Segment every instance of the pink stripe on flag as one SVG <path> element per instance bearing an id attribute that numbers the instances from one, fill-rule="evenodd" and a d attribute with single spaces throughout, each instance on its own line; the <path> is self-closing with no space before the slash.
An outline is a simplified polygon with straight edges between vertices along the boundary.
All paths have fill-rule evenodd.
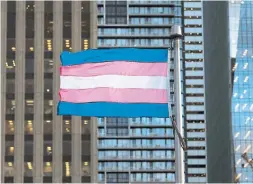
<path id="1" fill-rule="evenodd" d="M 83 64 L 79 65 L 67 66 L 63 66 L 60 68 L 60 72 L 62 76 L 75 76 L 86 77 L 90 76 L 107 75 L 116 75 L 137 76 L 167 76 L 167 63 L 142 63 L 134 62 L 120 61 L 116 61 L 114 62 L 92 63 Z"/>
<path id="2" fill-rule="evenodd" d="M 77 90 L 71 89 L 65 90 L 67 89 L 61 89 L 59 93 L 60 97 L 60 101 L 70 102 L 75 103 L 99 102 L 111 102 L 132 103 L 168 103 L 167 98 L 167 90 L 155 89 L 128 89 L 106 88 L 93 88 L 95 89 L 91 89 Z"/>

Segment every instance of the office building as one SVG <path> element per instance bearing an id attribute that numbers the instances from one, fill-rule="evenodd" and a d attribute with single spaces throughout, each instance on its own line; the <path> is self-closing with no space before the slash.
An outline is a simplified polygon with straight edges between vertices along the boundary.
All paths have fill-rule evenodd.
<path id="1" fill-rule="evenodd" d="M 252 163 L 253 155 L 253 136 L 252 132 L 253 128 L 252 124 L 253 122 L 253 80 L 252 82 L 253 74 L 253 1 L 231 1 L 230 4 L 230 12 L 229 16 L 230 20 L 230 28 L 231 58 L 235 60 L 233 67 L 234 78 L 233 81 L 232 108 L 233 139 L 235 166 L 236 175 L 235 176 L 235 181 L 241 183 L 253 183 L 253 161 Z"/>
<path id="2" fill-rule="evenodd" d="M 184 71 L 182 71 L 183 79 L 182 84 L 184 88 L 182 96 L 184 100 L 184 104 L 182 104 L 185 134 L 188 144 L 188 150 L 185 155 L 186 161 L 186 181 L 191 182 L 206 182 L 206 150 L 205 133 L 204 78 L 202 22 L 202 1 L 154 1 L 132 0 L 130 1 L 98 1 L 98 48 L 126 47 L 149 48 L 167 48 L 171 46 L 169 39 L 170 32 L 172 24 L 177 24 L 183 26 L 184 39 L 181 43 L 181 60 Z M 175 156 L 174 139 L 170 120 L 166 119 L 147 118 L 125 119 L 110 119 L 99 119 L 98 128 L 98 137 L 99 141 L 98 150 L 98 167 L 99 177 L 98 181 L 103 182 L 151 182 L 155 183 L 164 182 L 175 182 Z M 173 106 L 173 101 L 174 97 L 173 92 L 173 65 L 174 59 L 173 52 L 170 52 L 170 87 L 171 91 L 170 98 L 170 102 Z"/>
<path id="3" fill-rule="evenodd" d="M 42 183 L 43 182 L 54 182 L 58 183 L 65 182 L 95 182 L 96 170 L 96 148 L 96 141 L 89 141 L 94 138 L 96 130 L 95 123 L 91 123 L 91 119 L 87 117 L 73 117 L 67 116 L 61 117 L 56 114 L 59 84 L 59 78 L 60 54 L 62 50 L 76 51 L 96 47 L 96 3 L 85 1 L 79 2 L 75 1 L 71 2 L 49 1 L 6 1 L 1 3 L 1 42 L 2 46 L 1 55 L 1 110 L 1 136 L 2 141 L 1 164 L 1 182 L 15 182 L 19 183 L 28 182 Z"/>
<path id="4" fill-rule="evenodd" d="M 175 153 L 173 132 L 170 119 L 146 118 L 136 118 L 132 119 L 114 118 L 106 118 L 98 120 L 98 181 L 111 183 L 134 182 L 154 183 L 167 182 L 175 182 Z M 181 2 L 163 1 L 99 1 L 97 5 L 98 9 L 98 48 L 125 47 L 150 48 L 167 48 L 170 46 L 169 37 L 170 29 L 173 24 L 181 24 Z M 173 92 L 170 97 L 172 102 Z M 170 75 L 173 76 L 172 70 Z M 173 84 L 172 78 L 171 85 Z"/>

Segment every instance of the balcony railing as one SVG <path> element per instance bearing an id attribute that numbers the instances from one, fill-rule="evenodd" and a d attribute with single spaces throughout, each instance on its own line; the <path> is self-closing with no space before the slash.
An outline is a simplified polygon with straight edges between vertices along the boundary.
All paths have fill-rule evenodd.
<path id="1" fill-rule="evenodd" d="M 125 133 L 119 134 L 120 133 L 116 134 L 112 134 L 114 133 L 108 134 L 107 132 L 107 134 L 103 132 L 98 132 L 98 136 L 102 137 L 106 136 L 109 137 L 111 136 L 116 137 L 120 136 L 119 137 L 125 136 L 126 137 L 169 137 L 173 138 L 172 132 L 160 134 L 161 133 L 149 133 L 145 134 L 133 133 L 129 132 L 129 134 Z"/>
<path id="2" fill-rule="evenodd" d="M 163 122 L 155 122 L 151 120 L 149 121 L 143 122 L 139 121 L 135 121 L 135 122 L 130 120 L 129 123 L 130 126 L 137 126 L 135 125 L 140 126 L 171 126 L 171 123 L 169 119 L 168 120 L 167 119 L 165 123 L 165 121 Z M 101 126 L 105 125 L 105 122 L 100 122 L 97 124 Z M 120 123 L 116 123 L 114 124 L 110 123 L 110 125 L 120 126 Z M 125 127 L 125 124 L 124 125 Z"/>
<path id="3" fill-rule="evenodd" d="M 105 144 L 98 144 L 98 147 L 101 148 L 116 148 L 114 149 L 121 148 L 136 148 L 140 149 L 153 148 L 161 148 L 174 149 L 174 145 L 156 145 L 152 144 L 148 145 L 142 145 L 126 144 L 111 145 Z"/>
<path id="4" fill-rule="evenodd" d="M 101 171 L 164 171 L 162 170 L 167 171 L 171 171 L 175 169 L 171 167 L 136 167 L 138 166 L 134 167 L 126 167 L 128 166 L 120 167 L 121 166 L 117 167 L 109 166 L 107 167 L 99 167 L 98 169 Z"/>
<path id="5" fill-rule="evenodd" d="M 168 183 L 166 182 L 174 183 L 175 181 L 175 179 L 168 179 L 154 178 L 149 178 L 141 179 L 141 180 L 136 178 L 132 178 L 130 182 L 143 182 L 141 183 L 146 182 L 155 182 L 153 183 L 159 182 L 163 182 Z"/>
<path id="6" fill-rule="evenodd" d="M 175 157 L 173 156 L 158 155 L 150 156 L 152 155 L 139 156 L 135 156 L 123 155 L 115 156 L 107 155 L 109 156 L 104 155 L 103 156 L 99 156 L 99 159 L 116 159 L 120 160 L 129 159 L 146 159 L 144 160 L 149 159 L 153 160 L 166 159 L 175 159 Z"/>
<path id="7" fill-rule="evenodd" d="M 156 5 L 160 4 L 169 5 L 181 5 L 180 0 L 179 2 L 175 1 L 165 1 L 167 0 L 160 1 L 146 0 L 132 0 L 128 2 L 130 3 L 128 4 L 152 4 Z"/>

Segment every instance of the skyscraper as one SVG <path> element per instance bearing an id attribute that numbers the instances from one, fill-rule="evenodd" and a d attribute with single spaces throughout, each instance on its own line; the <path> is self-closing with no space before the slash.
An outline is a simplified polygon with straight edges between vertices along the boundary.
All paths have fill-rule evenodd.
<path id="1" fill-rule="evenodd" d="M 1 128 L 2 141 L 1 164 L 1 182 L 34 182 L 38 183 L 47 182 L 94 182 L 94 176 L 96 176 L 96 160 L 91 159 L 96 157 L 96 141 L 91 142 L 92 136 L 97 135 L 93 133 L 97 129 L 93 127 L 94 123 L 87 117 L 73 117 L 67 116 L 61 117 L 56 115 L 56 107 L 58 98 L 59 78 L 59 70 L 60 62 L 59 57 L 62 50 L 78 51 L 96 46 L 96 6 L 95 2 L 89 2 L 85 1 L 81 2 L 40 1 L 10 1 L 1 3 L 1 41 L 2 45 L 1 64 L 1 107 L 2 111 Z"/>
<path id="2" fill-rule="evenodd" d="M 231 73 L 232 69 L 229 54 L 229 7 L 227 1 L 205 1 L 203 4 L 204 49 L 205 67 L 205 109 L 206 131 L 207 159 L 207 182 L 212 183 L 232 183 L 234 174 L 233 163 L 233 151 L 231 142 L 232 138 L 231 106 L 232 81 L 231 83 L 232 76 Z M 214 17 L 214 12 L 216 13 Z"/>
<path id="3" fill-rule="evenodd" d="M 183 16 L 182 20 L 183 24 L 183 32 L 184 36 L 183 49 L 184 73 L 185 83 L 184 87 L 185 91 L 184 100 L 185 98 L 185 138 L 187 139 L 187 143 L 188 149 L 185 156 L 187 161 L 186 166 L 186 182 L 207 182 L 207 178 L 206 161 L 207 157 L 206 146 L 206 134 L 205 107 L 204 90 L 205 92 L 204 83 L 204 66 L 203 43 L 203 1 L 190 1 L 183 1 Z"/>
<path id="4" fill-rule="evenodd" d="M 173 133 L 171 123 L 169 119 L 148 118 L 136 118 L 132 119 L 114 118 L 106 118 L 104 119 L 99 119 L 98 128 L 98 176 L 99 182 L 114 182 L 118 183 L 127 182 L 152 182 L 156 183 L 163 182 L 175 182 L 175 154 Z M 170 46 L 169 39 L 169 34 L 172 24 L 181 24 L 181 2 L 161 1 L 98 1 L 98 48 L 125 47 L 150 48 L 167 48 Z M 171 99 L 173 98 L 173 94 L 171 94 Z M 170 75 L 173 76 L 173 71 Z M 174 82 L 171 79 L 171 84 Z"/>
<path id="5" fill-rule="evenodd" d="M 253 1 L 235 1 L 230 3 L 230 31 L 231 39 L 230 37 L 231 47 L 231 56 L 235 61 L 233 68 L 234 76 L 233 86 L 232 107 L 232 114 L 233 132 L 235 155 L 234 154 L 235 162 L 236 172 L 235 181 L 242 183 L 253 183 L 253 165 L 252 161 L 253 157 L 253 148 L 252 146 L 253 136 L 252 132 L 253 128 L 252 124 L 253 122 L 253 80 L 252 82 L 253 74 Z"/>
<path id="6" fill-rule="evenodd" d="M 185 71 L 182 71 L 183 79 L 182 84 L 184 90 L 182 96 L 184 103 L 182 107 L 184 113 L 183 117 L 184 121 L 185 134 L 188 144 L 188 150 L 185 155 L 186 159 L 186 167 L 185 169 L 187 182 L 206 182 L 206 152 L 205 133 L 204 78 L 202 22 L 202 1 L 145 1 L 134 0 L 130 1 L 98 1 L 98 48 L 125 47 L 150 48 L 167 48 L 171 46 L 169 41 L 170 29 L 173 24 L 177 24 L 183 26 L 184 39 L 181 43 L 181 51 L 182 65 Z M 128 181 L 145 182 L 171 182 L 175 181 L 175 151 L 171 123 L 169 120 L 151 118 L 123 119 L 113 119 L 99 119 L 98 135 L 99 143 L 98 147 L 99 163 L 99 181 L 116 182 Z M 170 97 L 170 101 L 173 107 L 173 67 L 173 51 L 170 54 L 170 86 L 171 92 Z"/>

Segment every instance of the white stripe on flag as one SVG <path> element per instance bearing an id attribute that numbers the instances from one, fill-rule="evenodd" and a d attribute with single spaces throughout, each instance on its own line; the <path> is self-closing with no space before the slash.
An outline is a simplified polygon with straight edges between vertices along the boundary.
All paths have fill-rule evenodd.
<path id="1" fill-rule="evenodd" d="M 88 77 L 64 76 L 61 76 L 61 81 L 60 88 L 63 89 L 81 89 L 100 88 L 104 88 L 102 87 L 111 88 L 126 88 L 147 89 L 167 89 L 167 79 L 166 77 L 158 76 L 132 76 L 112 75 L 102 75 L 98 76 Z"/>

